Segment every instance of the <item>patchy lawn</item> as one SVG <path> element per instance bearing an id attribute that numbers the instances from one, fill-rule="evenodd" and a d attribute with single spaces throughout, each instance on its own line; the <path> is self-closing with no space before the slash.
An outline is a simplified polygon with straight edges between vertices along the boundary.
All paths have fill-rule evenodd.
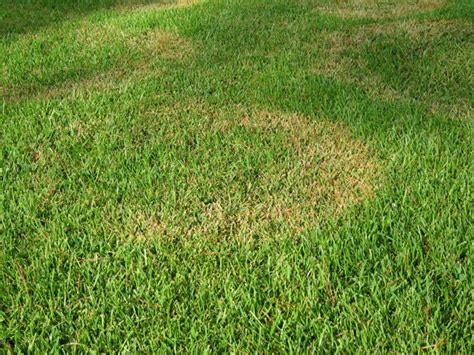
<path id="1" fill-rule="evenodd" d="M 3 1 L 0 5 L 1 185 L 0 234 L 0 349 L 13 352 L 87 351 L 148 352 L 416 352 L 421 351 L 472 352 L 472 192 L 474 52 L 474 7 L 469 1 L 415 0 L 396 1 L 260 0 L 223 1 L 73 0 Z"/>

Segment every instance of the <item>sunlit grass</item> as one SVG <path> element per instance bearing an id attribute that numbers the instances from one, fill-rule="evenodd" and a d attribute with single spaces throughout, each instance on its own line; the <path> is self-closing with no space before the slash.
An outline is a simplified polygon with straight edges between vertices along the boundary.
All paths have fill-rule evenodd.
<path id="1" fill-rule="evenodd" d="M 28 1 L 5 1 L 0 5 L 1 131 L 0 347 L 11 352 L 35 351 L 228 352 L 416 352 L 420 351 L 471 352 L 471 334 L 472 213 L 473 11 L 470 2 L 420 1 L 357 1 L 337 2 L 309 0 L 175 1 Z"/>

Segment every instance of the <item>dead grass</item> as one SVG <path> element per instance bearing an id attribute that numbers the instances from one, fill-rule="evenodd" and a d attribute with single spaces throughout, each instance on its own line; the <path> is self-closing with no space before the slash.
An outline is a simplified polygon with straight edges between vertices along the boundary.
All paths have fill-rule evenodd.
<path id="1" fill-rule="evenodd" d="M 9 102 L 13 102 L 26 98 L 39 100 L 84 93 L 91 91 L 102 91 L 116 89 L 124 86 L 129 82 L 134 82 L 159 75 L 161 70 L 154 65 L 160 60 L 175 61 L 189 60 L 193 58 L 195 51 L 193 44 L 188 40 L 174 33 L 161 30 L 150 31 L 140 36 L 132 36 L 121 31 L 118 27 L 109 24 L 105 26 L 89 26 L 85 25 L 77 30 L 77 41 L 81 43 L 83 47 L 90 51 L 96 50 L 105 44 L 120 41 L 125 42 L 134 56 L 125 57 L 118 60 L 114 67 L 106 70 L 84 75 L 79 79 L 71 79 L 46 87 L 40 87 L 36 90 L 25 92 L 21 88 L 9 87 L 0 87 L 0 95 Z"/>
<path id="2" fill-rule="evenodd" d="M 123 41 L 126 37 L 125 33 L 117 26 L 112 23 L 104 23 L 100 24 L 91 23 L 88 19 L 84 19 L 79 23 L 76 31 L 75 32 L 76 41 L 82 45 L 82 48 L 90 49 L 94 50 L 100 48 L 107 43 L 113 43 Z"/>
<path id="3" fill-rule="evenodd" d="M 108 71 L 102 72 L 80 80 L 70 80 L 54 86 L 50 87 L 45 90 L 40 90 L 36 92 L 32 98 L 39 100 L 45 100 L 60 97 L 83 95 L 83 94 L 91 92 L 102 92 L 126 87 L 127 83 L 136 81 L 151 77 L 152 72 L 146 73 L 140 70 L 135 69 L 127 72 L 123 70 L 114 69 Z M 157 75 L 160 73 L 155 71 L 153 74 Z"/>
<path id="4" fill-rule="evenodd" d="M 373 185 L 366 182 L 377 174 L 378 169 L 370 158 L 370 154 L 366 146 L 359 141 L 351 137 L 348 131 L 341 125 L 325 121 L 314 121 L 297 114 L 275 113 L 264 111 L 256 111 L 243 118 L 241 124 L 245 127 L 252 129 L 275 130 L 284 132 L 287 147 L 294 151 L 299 164 L 287 171 L 287 175 L 295 177 L 295 181 L 302 182 L 299 187 L 302 191 L 297 195 L 306 196 L 305 200 L 293 207 L 302 206 L 312 206 L 323 200 L 330 201 L 338 211 L 373 195 Z M 273 176 L 267 176 L 268 182 L 272 180 Z M 283 203 L 278 203 L 278 210 L 282 207 Z"/>
<path id="5" fill-rule="evenodd" d="M 347 0 L 345 1 L 337 1 L 329 5 L 319 6 L 314 9 L 318 12 L 345 18 L 367 18 L 378 19 L 400 17 L 414 13 L 431 11 L 446 5 L 446 0 L 409 0 L 395 1 L 357 0 Z"/>
<path id="6" fill-rule="evenodd" d="M 435 43 L 436 39 L 454 33 L 459 34 L 468 31 L 472 31 L 471 25 L 461 20 L 429 20 L 423 21 L 403 20 L 387 23 L 366 25 L 359 28 L 354 32 L 347 32 L 339 31 L 322 33 L 317 42 L 309 45 L 309 53 L 316 47 L 318 55 L 315 62 L 314 69 L 315 73 L 335 79 L 356 84 L 374 99 L 385 101 L 409 101 L 413 100 L 422 102 L 427 101 L 422 97 L 412 97 L 409 86 L 404 90 L 396 89 L 389 85 L 376 73 L 368 69 L 368 65 L 362 53 L 366 48 L 370 47 L 375 40 L 381 36 L 395 36 L 404 37 L 408 40 L 426 43 Z M 438 102 L 429 103 L 432 112 L 446 114 L 452 117 L 461 118 L 472 117 L 473 113 L 472 105 L 464 100 L 459 100 L 448 105 Z M 450 68 L 463 65 L 462 59 L 453 52 L 448 57 L 439 59 L 450 64 Z"/>
<path id="7" fill-rule="evenodd" d="M 95 49 L 107 44 L 112 44 L 124 42 L 134 51 L 142 52 L 143 56 L 151 60 L 156 57 L 174 60 L 183 59 L 194 55 L 193 44 L 188 40 L 175 33 L 159 29 L 153 29 L 139 35 L 133 35 L 123 30 L 119 27 L 111 23 L 104 24 L 99 26 L 94 24 L 85 23 L 77 30 L 77 38 L 87 49 Z"/>
<path id="8" fill-rule="evenodd" d="M 183 237 L 216 240 L 227 238 L 249 241 L 256 237 L 263 238 L 273 238 L 283 235 L 303 232 L 322 219 L 336 216 L 344 210 L 373 196 L 380 178 L 380 169 L 377 161 L 368 148 L 361 141 L 354 139 L 344 126 L 324 120 L 311 119 L 295 113 L 273 112 L 262 110 L 251 110 L 238 106 L 226 110 L 208 105 L 195 99 L 192 103 L 180 104 L 160 112 L 162 116 L 170 115 L 175 118 L 167 120 L 167 125 L 185 115 L 200 117 L 203 124 L 197 132 L 203 141 L 208 136 L 223 135 L 229 146 L 225 149 L 233 149 L 233 140 L 236 133 L 259 136 L 262 141 L 270 140 L 262 146 L 246 146 L 243 151 L 253 152 L 257 149 L 265 151 L 277 151 L 276 156 L 282 157 L 274 160 L 259 171 L 258 178 L 243 181 L 238 178 L 221 186 L 216 182 L 227 174 L 225 163 L 210 176 L 203 172 L 195 171 L 187 180 L 186 186 L 178 194 L 184 198 L 176 203 L 174 209 L 151 213 L 152 209 L 133 208 L 134 212 L 128 212 L 125 224 L 120 225 L 127 230 L 119 230 L 116 222 L 109 223 L 114 232 L 140 241 L 153 237 L 171 239 Z M 197 193 L 204 186 L 210 188 L 213 192 L 209 202 L 201 201 Z M 274 139 L 275 135 L 281 137 L 282 141 Z M 176 126 L 169 129 L 175 131 L 180 129 Z M 203 162 L 208 158 L 202 156 Z"/>
<path id="9" fill-rule="evenodd" d="M 129 38 L 129 42 L 132 47 L 146 52 L 147 55 L 152 58 L 156 56 L 171 60 L 180 60 L 194 56 L 194 48 L 191 42 L 175 33 L 159 30 L 158 30 L 148 32 L 141 36 Z"/>
<path id="10" fill-rule="evenodd" d="M 160 10 L 173 9 L 191 6 L 203 1 L 204 0 L 174 0 L 176 1 L 165 3 L 153 3 L 144 5 L 140 5 L 134 4 L 135 5 L 126 4 L 122 4 L 115 7 L 117 11 L 130 12 L 130 11 L 137 12 L 160 11 Z"/>
<path id="11" fill-rule="evenodd" d="M 368 40 L 368 35 L 366 31 L 372 31 L 372 29 L 368 28 L 361 33 L 353 34 L 345 32 L 324 32 L 320 38 L 319 55 L 313 69 L 316 74 L 322 75 L 334 79 L 352 83 L 359 85 L 373 97 L 385 101 L 392 101 L 404 99 L 404 94 L 384 84 L 381 78 L 371 72 L 368 76 L 366 70 L 367 64 L 361 56 L 355 57 L 349 54 L 361 51 Z"/>

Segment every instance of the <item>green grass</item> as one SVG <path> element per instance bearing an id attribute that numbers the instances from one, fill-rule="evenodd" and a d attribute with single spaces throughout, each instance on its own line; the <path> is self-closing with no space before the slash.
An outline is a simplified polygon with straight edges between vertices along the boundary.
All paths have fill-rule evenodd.
<path id="1" fill-rule="evenodd" d="M 20 1 L 0 3 L 1 182 L 0 239 L 0 349 L 7 352 L 81 352 L 86 351 L 155 352 L 415 352 L 430 351 L 472 353 L 472 293 L 473 229 L 472 225 L 474 40 L 473 7 L 469 1 L 438 2 L 386 1 L 381 8 L 369 4 L 356 13 L 348 3 L 319 0 L 211 0 L 189 5 L 147 1 Z"/>

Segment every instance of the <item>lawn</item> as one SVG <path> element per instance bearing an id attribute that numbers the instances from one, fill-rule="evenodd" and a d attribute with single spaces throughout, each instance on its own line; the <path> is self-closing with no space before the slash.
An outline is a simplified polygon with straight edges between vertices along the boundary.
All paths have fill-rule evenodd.
<path id="1" fill-rule="evenodd" d="M 343 0 L 206 0 L 201 1 L 103 0 L 2 0 L 0 4 L 0 141 L 0 352 L 233 352 L 238 353 L 473 352 L 473 231 L 474 3 L 467 0 Z"/>

